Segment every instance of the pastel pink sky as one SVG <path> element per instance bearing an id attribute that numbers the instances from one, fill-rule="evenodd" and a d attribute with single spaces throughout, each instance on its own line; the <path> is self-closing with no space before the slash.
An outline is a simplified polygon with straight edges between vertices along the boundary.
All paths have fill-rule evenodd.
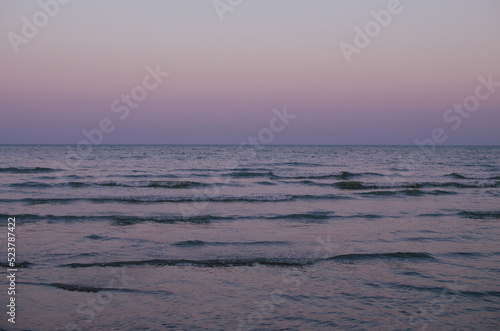
<path id="1" fill-rule="evenodd" d="M 355 26 L 362 27 L 373 19 L 369 12 L 387 9 L 389 1 L 265 0 L 244 1 L 220 20 L 211 1 L 187 0 L 122 1 L 74 0 L 60 7 L 58 13 L 25 44 L 20 44 L 16 53 L 8 37 L 11 32 L 22 36 L 23 16 L 31 20 L 41 9 L 39 2 L 9 0 L 0 2 L 0 143 L 77 143 L 83 138 L 81 130 L 96 128 L 100 120 L 106 117 L 113 120 L 117 130 L 105 136 L 105 143 L 214 143 L 237 144 L 266 127 L 273 114 L 271 109 L 285 107 L 298 117 L 272 141 L 277 144 L 413 144 L 415 139 L 427 139 L 434 128 L 442 128 L 450 135 L 447 144 L 500 144 L 500 87 L 455 131 L 443 118 L 444 111 L 475 92 L 479 76 L 491 76 L 500 83 L 500 2 L 496 0 L 400 1 L 402 9 L 380 33 L 348 63 L 339 45 L 344 42 L 354 45 Z M 142 82 L 148 66 L 157 67 L 171 74 L 122 120 L 110 110 L 112 102 Z"/>

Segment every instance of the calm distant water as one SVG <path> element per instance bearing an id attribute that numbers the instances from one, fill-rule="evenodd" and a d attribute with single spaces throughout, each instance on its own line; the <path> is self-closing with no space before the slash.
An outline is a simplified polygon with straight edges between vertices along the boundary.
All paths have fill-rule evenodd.
<path id="1" fill-rule="evenodd" d="M 6 318 L 7 280 L 2 281 L 0 297 L 3 308 L 0 329 L 17 330 L 293 330 L 496 330 L 500 329 L 500 147 L 441 147 L 424 151 L 414 147 L 269 146 L 258 149 L 233 146 L 96 146 L 83 161 L 65 156 L 75 151 L 74 146 L 0 146 L 0 224 L 5 235 L 8 217 L 16 217 L 17 271 L 17 322 L 14 329 Z M 6 267 L 7 248 L 2 234 L 2 267 Z"/>

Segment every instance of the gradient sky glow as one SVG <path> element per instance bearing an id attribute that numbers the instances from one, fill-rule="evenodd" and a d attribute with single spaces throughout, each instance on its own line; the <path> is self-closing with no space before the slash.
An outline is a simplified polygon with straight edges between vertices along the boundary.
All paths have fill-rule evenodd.
<path id="1" fill-rule="evenodd" d="M 210 0 L 159 0 L 143 1 L 113 0 L 71 0 L 31 39 L 15 53 L 7 36 L 11 32 L 21 35 L 22 17 L 32 18 L 41 9 L 37 1 L 2 0 L 0 7 L 0 143 L 59 143 L 76 144 L 84 138 L 81 131 L 96 128 L 101 118 L 108 117 L 116 124 L 116 131 L 105 136 L 104 143 L 134 143 L 185 144 L 208 143 L 238 144 L 268 125 L 273 108 L 286 108 L 298 117 L 272 141 L 277 144 L 413 144 L 415 139 L 427 139 L 434 128 L 443 128 L 450 137 L 445 144 L 500 144 L 500 88 L 454 131 L 443 119 L 443 112 L 473 93 L 478 83 L 477 77 L 491 75 L 500 83 L 500 0 L 401 0 L 403 10 L 348 64 L 339 46 L 342 41 L 353 44 L 355 26 L 362 27 L 371 20 L 370 11 L 386 9 L 389 1 L 275 0 L 245 0 L 220 20 Z M 147 66 L 157 66 L 171 74 L 122 122 L 110 109 L 112 101 L 142 82 Z"/>

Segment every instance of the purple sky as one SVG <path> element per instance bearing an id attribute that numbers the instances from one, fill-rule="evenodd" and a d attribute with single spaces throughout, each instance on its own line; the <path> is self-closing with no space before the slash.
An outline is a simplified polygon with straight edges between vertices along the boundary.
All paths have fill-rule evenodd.
<path id="1" fill-rule="evenodd" d="M 448 135 L 444 144 L 500 144 L 500 86 L 482 86 L 478 76 L 500 83 L 500 2 L 496 0 L 404 0 L 398 1 L 262 0 L 243 1 L 229 10 L 218 13 L 212 1 L 196 0 L 109 1 L 77 0 L 55 7 L 56 0 L 27 1 L 3 0 L 0 6 L 0 143 L 62 143 L 75 144 L 85 138 L 81 131 L 96 129 L 103 118 L 110 118 L 115 128 L 113 132 L 104 134 L 103 143 L 212 143 L 237 144 L 267 127 L 274 114 L 271 109 L 284 107 L 297 116 L 283 131 L 275 133 L 273 144 L 414 144 L 415 139 L 429 139 L 433 130 L 440 127 Z M 150 88 L 136 107 L 127 106 L 121 97 L 134 91 L 142 98 L 144 79 Z M 367 46 L 357 47 L 355 27 L 365 30 L 367 23 L 372 35 Z M 157 68 L 170 74 L 157 84 L 146 68 Z M 473 106 L 476 100 L 480 103 L 470 111 L 446 110 L 466 102 Z M 120 119 L 121 112 L 112 112 L 112 105 L 129 107 L 127 118 Z M 340 45 L 358 48 L 347 59 Z M 384 26 L 376 22 L 372 10 L 386 18 Z M 395 11 L 388 20 L 380 11 L 389 12 L 388 7 Z M 43 3 L 47 3 L 53 18 L 43 12 Z M 28 28 L 39 19 L 36 34 Z M 482 100 L 475 97 L 478 89 Z"/>

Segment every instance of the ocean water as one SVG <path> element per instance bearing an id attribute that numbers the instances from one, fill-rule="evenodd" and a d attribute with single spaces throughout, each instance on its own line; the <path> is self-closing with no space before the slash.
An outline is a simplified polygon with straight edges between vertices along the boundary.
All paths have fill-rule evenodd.
<path id="1" fill-rule="evenodd" d="M 5 235 L 1 235 L 2 267 L 7 268 L 7 218 L 16 218 L 16 325 L 7 322 L 7 279 L 1 282 L 0 299 L 4 308 L 0 328 L 8 330 L 427 330 L 500 330 L 500 147 L 440 147 L 430 148 L 387 146 L 120 146 L 94 146 L 83 159 L 77 156 L 75 146 L 0 146 L 0 224 Z"/>

